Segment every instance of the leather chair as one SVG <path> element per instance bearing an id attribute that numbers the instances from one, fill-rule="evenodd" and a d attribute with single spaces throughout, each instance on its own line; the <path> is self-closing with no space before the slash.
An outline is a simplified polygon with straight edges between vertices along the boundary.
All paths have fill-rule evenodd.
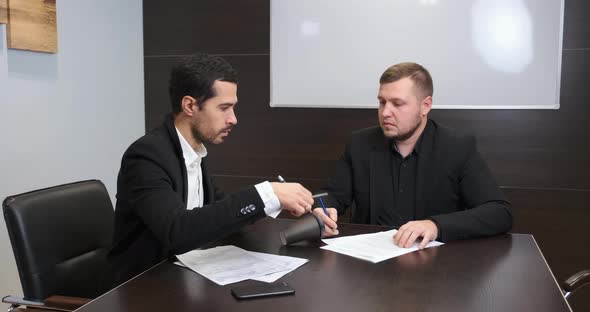
<path id="1" fill-rule="evenodd" d="M 99 283 L 107 265 L 106 256 L 110 247 L 113 229 L 114 212 L 112 204 L 104 184 L 97 180 L 87 180 L 38 190 L 8 197 L 3 201 L 3 213 L 13 250 L 24 295 L 23 299 L 10 296 L 3 298 L 3 302 L 10 303 L 14 309 L 24 302 L 25 306 L 44 309 L 73 310 L 99 295 Z"/>
<path id="2" fill-rule="evenodd" d="M 563 293 L 565 298 L 569 298 L 570 295 L 575 291 L 586 285 L 590 284 L 590 270 L 584 270 L 578 272 L 571 276 L 564 282 L 562 284 Z"/>

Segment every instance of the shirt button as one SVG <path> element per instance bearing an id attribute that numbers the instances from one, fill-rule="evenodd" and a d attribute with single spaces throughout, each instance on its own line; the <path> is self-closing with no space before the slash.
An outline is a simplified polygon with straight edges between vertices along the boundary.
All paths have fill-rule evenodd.
<path id="1" fill-rule="evenodd" d="M 403 162 L 402 167 L 406 168 L 404 167 L 407 167 L 405 163 L 404 164 Z"/>
<path id="2" fill-rule="evenodd" d="M 402 193 L 403 193 L 403 189 L 400 188 L 399 192 Z"/>

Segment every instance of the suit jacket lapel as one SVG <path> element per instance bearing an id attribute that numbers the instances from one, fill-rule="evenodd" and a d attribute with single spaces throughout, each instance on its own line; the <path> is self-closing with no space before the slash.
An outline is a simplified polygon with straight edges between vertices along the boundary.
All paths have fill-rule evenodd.
<path id="1" fill-rule="evenodd" d="M 186 205 L 188 198 L 188 181 L 187 172 L 180 142 L 174 123 L 174 118 L 173 114 L 169 114 L 166 116 L 165 123 L 166 129 L 174 147 L 174 151 L 179 163 L 181 175 L 182 175 L 183 183 L 182 187 L 183 201 Z"/>
<path id="2" fill-rule="evenodd" d="M 425 129 L 421 143 L 418 157 L 416 181 L 416 197 L 415 201 L 416 212 L 415 216 L 417 220 L 424 219 L 426 209 L 429 204 L 432 192 L 432 186 L 434 181 L 433 172 L 436 168 L 434 162 L 435 157 L 434 156 L 436 152 L 434 148 L 435 141 L 434 138 L 434 134 L 436 126 L 428 119 L 429 124 Z"/>
<path id="3" fill-rule="evenodd" d="M 209 204 L 213 202 L 215 200 L 213 192 L 214 192 L 210 178 L 208 174 L 206 163 L 204 158 L 201 164 L 202 175 L 203 189 L 204 198 L 203 203 L 205 204 Z"/>

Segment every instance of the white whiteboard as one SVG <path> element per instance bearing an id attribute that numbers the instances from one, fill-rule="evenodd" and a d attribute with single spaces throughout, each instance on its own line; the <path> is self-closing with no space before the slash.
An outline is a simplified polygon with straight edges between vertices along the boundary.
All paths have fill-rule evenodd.
<path id="1" fill-rule="evenodd" d="M 564 0 L 291 0 L 271 0 L 271 107 L 377 108 L 376 99 L 380 76 L 387 67 L 400 62 L 409 61 L 420 63 L 430 71 L 434 82 L 433 107 L 438 108 L 503 109 L 559 109 Z"/>

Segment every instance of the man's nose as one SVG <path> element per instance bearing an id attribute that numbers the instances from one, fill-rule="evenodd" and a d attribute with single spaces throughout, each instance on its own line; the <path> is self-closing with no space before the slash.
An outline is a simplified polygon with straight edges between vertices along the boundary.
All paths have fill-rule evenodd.
<path id="1" fill-rule="evenodd" d="M 227 121 L 228 124 L 233 125 L 237 124 L 237 118 L 235 112 L 232 110 L 229 115 Z"/>
<path id="2" fill-rule="evenodd" d="M 388 103 L 386 103 L 383 107 L 381 113 L 383 117 L 389 117 L 393 115 L 392 105 Z"/>

